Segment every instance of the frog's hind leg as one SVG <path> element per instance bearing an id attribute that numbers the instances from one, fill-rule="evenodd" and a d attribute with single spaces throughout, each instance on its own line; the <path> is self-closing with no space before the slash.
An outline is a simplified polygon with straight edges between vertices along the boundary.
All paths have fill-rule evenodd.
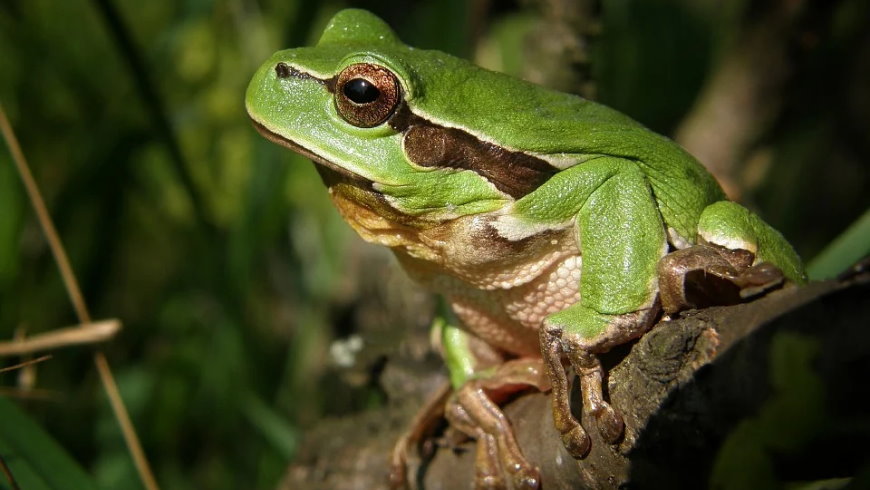
<path id="1" fill-rule="evenodd" d="M 520 449 L 511 426 L 498 404 L 512 394 L 530 387 L 543 391 L 549 390 L 549 383 L 546 379 L 541 359 L 515 359 L 500 365 L 492 372 L 466 381 L 455 393 L 447 403 L 445 414 L 451 426 L 477 441 L 475 488 L 516 488 L 531 489 L 540 487 L 540 478 L 538 469 L 526 460 Z"/>
<path id="2" fill-rule="evenodd" d="M 409 469 L 409 452 L 412 447 L 419 447 L 435 430 L 443 418 L 445 405 L 451 394 L 451 385 L 445 382 L 427 401 L 423 407 L 417 412 L 408 428 L 400 437 L 394 445 L 390 455 L 389 483 L 391 489 L 402 489 L 407 487 L 407 476 Z"/>
<path id="3" fill-rule="evenodd" d="M 670 315 L 686 309 L 718 305 L 734 304 L 765 292 L 782 284 L 785 278 L 800 284 L 806 279 L 798 256 L 782 235 L 744 207 L 732 202 L 721 201 L 708 206 L 701 215 L 698 226 L 698 244 L 669 254 L 658 263 L 658 272 L 661 302 L 666 313 Z"/>
<path id="4" fill-rule="evenodd" d="M 783 275 L 780 269 L 768 262 L 763 262 L 753 265 L 754 254 L 746 250 L 730 250 L 717 245 L 703 243 L 670 253 L 659 262 L 659 279 L 661 303 L 666 314 L 671 315 L 684 310 L 719 305 L 730 305 L 739 303 L 743 300 L 763 293 L 782 284 Z"/>

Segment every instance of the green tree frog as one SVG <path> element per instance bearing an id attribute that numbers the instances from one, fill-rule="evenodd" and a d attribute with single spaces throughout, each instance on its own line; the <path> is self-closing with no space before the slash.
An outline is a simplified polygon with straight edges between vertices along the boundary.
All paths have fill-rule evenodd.
<path id="1" fill-rule="evenodd" d="M 498 404 L 508 392 L 530 387 L 552 391 L 554 425 L 571 455 L 583 459 L 591 445 L 587 430 L 570 412 L 567 365 L 579 376 L 586 423 L 613 444 L 623 436 L 622 416 L 606 400 L 599 354 L 642 335 L 659 318 L 689 308 L 736 302 L 786 281 L 804 282 L 802 263 L 788 242 L 755 214 L 727 199 L 713 177 L 679 146 L 620 113 L 596 103 L 489 71 L 444 53 L 405 46 L 381 19 L 363 10 L 343 10 L 333 17 L 316 46 L 277 51 L 255 74 L 246 92 L 246 108 L 256 127 L 267 139 L 313 159 L 340 214 L 365 240 L 390 247 L 409 276 L 444 297 L 452 313 L 437 327 L 454 390 L 443 410 L 451 426 L 477 440 L 476 486 L 539 487 L 539 470 L 524 457 Z"/>

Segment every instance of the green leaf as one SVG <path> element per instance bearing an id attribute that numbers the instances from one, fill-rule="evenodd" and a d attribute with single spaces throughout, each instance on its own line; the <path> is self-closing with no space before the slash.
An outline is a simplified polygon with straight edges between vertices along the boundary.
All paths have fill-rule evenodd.
<path id="1" fill-rule="evenodd" d="M 62 489 L 84 490 L 97 488 L 93 480 L 59 444 L 28 416 L 7 399 L 0 397 L 0 454 L 8 466 L 18 486 L 26 490 Z M 0 489 L 12 488 L 10 482 L 0 475 Z"/>
<path id="2" fill-rule="evenodd" d="M 870 253 L 870 208 L 863 215 L 838 237 L 827 246 L 807 267 L 809 278 L 815 280 L 821 280 L 833 278 L 843 272 L 850 266 Z"/>

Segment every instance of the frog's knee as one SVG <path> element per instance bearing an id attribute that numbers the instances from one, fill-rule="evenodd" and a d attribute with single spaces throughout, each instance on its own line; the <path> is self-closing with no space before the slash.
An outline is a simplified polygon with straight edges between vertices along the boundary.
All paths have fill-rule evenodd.
<path id="1" fill-rule="evenodd" d="M 754 263 L 769 262 L 779 268 L 788 279 L 800 283 L 805 281 L 805 274 L 800 258 L 785 238 L 777 231 L 752 212 L 739 204 L 728 201 L 720 201 L 710 205 L 701 214 L 698 225 L 698 236 L 700 240 L 732 250 L 745 250 L 751 252 L 755 258 Z"/>
<path id="2" fill-rule="evenodd" d="M 758 248 L 758 241 L 756 231 L 758 218 L 746 208 L 730 201 L 719 201 L 707 207 L 701 214 L 698 226 L 698 236 L 706 242 L 734 250 L 741 249 L 757 254 Z"/>

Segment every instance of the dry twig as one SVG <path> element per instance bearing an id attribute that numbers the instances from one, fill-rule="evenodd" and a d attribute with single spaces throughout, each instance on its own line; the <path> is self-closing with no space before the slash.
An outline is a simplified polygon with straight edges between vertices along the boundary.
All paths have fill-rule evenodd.
<path id="1" fill-rule="evenodd" d="M 22 339 L 8 342 L 0 342 L 0 356 L 18 356 L 65 347 L 78 345 L 91 344 L 107 341 L 114 337 L 121 327 L 121 323 L 117 318 L 57 329 Z"/>
<path id="2" fill-rule="evenodd" d="M 0 131 L 7 143 L 14 163 L 22 180 L 30 201 L 34 208 L 39 222 L 60 271 L 68 294 L 81 324 L 92 324 L 91 318 L 67 256 L 47 209 L 12 128 L 1 104 L 0 107 Z M 122 399 L 105 355 L 102 351 L 95 351 L 94 361 L 105 391 L 108 397 L 114 414 L 119 423 L 124 438 L 138 471 L 143 484 L 149 490 L 158 490 L 158 486 Z"/>

